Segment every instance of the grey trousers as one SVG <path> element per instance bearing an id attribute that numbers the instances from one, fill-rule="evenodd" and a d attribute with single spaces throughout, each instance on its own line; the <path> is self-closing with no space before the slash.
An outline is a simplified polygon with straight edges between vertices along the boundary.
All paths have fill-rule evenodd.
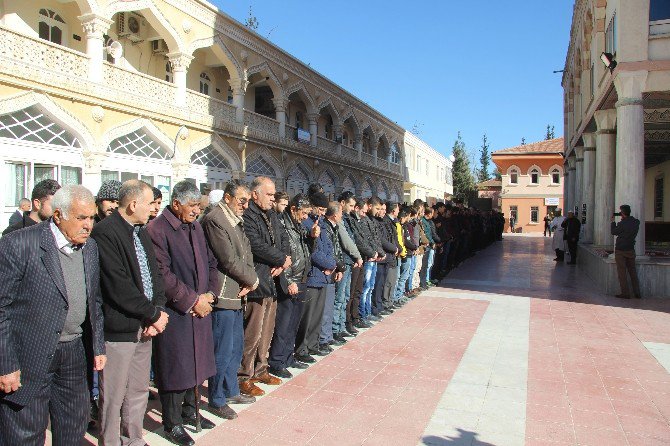
<path id="1" fill-rule="evenodd" d="M 390 308 L 393 304 L 393 299 L 397 285 L 398 285 L 399 275 L 400 270 L 399 265 L 399 259 L 395 258 L 390 262 L 388 264 L 386 280 L 384 285 L 383 298 L 383 302 L 384 308 Z"/>
<path id="2" fill-rule="evenodd" d="M 99 446 L 138 445 L 146 445 L 142 438 L 143 432 L 143 422 L 148 401 L 149 379 L 152 349 L 152 340 L 150 338 L 137 342 L 105 342 L 107 361 L 104 370 L 99 374 L 100 388 L 100 429 Z"/>
<path id="3" fill-rule="evenodd" d="M 326 296 L 326 287 L 320 288 L 316 288 L 308 287 L 305 293 L 305 301 L 295 343 L 295 353 L 304 356 L 310 354 L 310 350 L 315 352 L 319 347 L 319 340 L 320 330 Z"/>
<path id="4" fill-rule="evenodd" d="M 634 296 L 639 298 L 640 296 L 639 280 L 637 275 L 635 261 L 636 255 L 634 250 L 626 251 L 617 251 L 615 253 L 615 261 L 617 269 L 617 273 L 620 285 L 621 293 L 622 295 L 630 296 L 630 289 L 628 285 L 628 275 L 630 279 L 633 290 Z"/>
<path id="5" fill-rule="evenodd" d="M 333 340 L 333 322 L 335 305 L 336 289 L 336 283 L 329 283 L 326 287 L 326 297 L 321 322 L 319 341 L 320 344 L 327 344 Z"/>

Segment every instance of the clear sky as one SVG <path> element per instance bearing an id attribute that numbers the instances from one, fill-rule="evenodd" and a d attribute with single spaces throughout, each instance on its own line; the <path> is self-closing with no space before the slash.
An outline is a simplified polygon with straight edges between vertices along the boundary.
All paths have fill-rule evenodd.
<path id="1" fill-rule="evenodd" d="M 492 151 L 520 144 L 522 136 L 528 142 L 544 139 L 547 124 L 554 125 L 557 138 L 563 135 L 562 73 L 551 72 L 563 69 L 568 44 L 573 0 L 416 0 L 412 1 L 390 0 L 249 0 L 235 1 L 213 0 L 221 10 L 242 23 L 248 16 L 250 4 L 259 24 L 257 32 L 407 129 L 418 125 L 419 136 L 441 153 L 449 155 L 459 130 L 469 151 L 478 152 L 485 132 Z"/>

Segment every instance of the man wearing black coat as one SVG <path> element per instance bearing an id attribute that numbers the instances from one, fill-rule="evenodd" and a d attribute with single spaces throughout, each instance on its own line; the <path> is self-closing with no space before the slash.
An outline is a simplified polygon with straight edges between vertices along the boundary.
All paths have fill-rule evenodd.
<path id="1" fill-rule="evenodd" d="M 354 209 L 351 213 L 342 216 L 346 225 L 350 227 L 354 236 L 354 241 L 362 256 L 364 264 L 372 263 L 376 259 L 377 253 L 372 241 L 372 235 L 367 232 L 367 227 L 362 224 L 361 214 L 365 215 L 367 206 L 366 200 L 357 199 Z M 350 294 L 350 298 L 347 304 L 346 313 L 346 328 L 349 333 L 353 334 L 357 333 L 356 327 L 360 328 L 363 325 L 360 319 L 359 308 L 362 293 L 365 280 L 365 267 L 352 269 Z"/>
<path id="2" fill-rule="evenodd" d="M 568 217 L 561 225 L 564 229 L 564 238 L 567 242 L 568 248 L 571 256 L 569 264 L 572 265 L 576 265 L 577 249 L 580 233 L 581 224 L 578 218 L 576 218 L 573 212 L 568 212 Z"/>
<path id="3" fill-rule="evenodd" d="M 371 220 L 375 239 L 378 240 L 384 252 L 379 254 L 385 257 L 378 263 L 375 280 L 374 290 L 372 296 L 372 314 L 369 318 L 376 321 L 381 320 L 381 316 L 389 313 L 382 314 L 384 309 L 383 300 L 384 288 L 385 290 L 389 263 L 394 262 L 398 251 L 397 246 L 389 232 L 387 226 L 383 220 L 386 213 L 386 208 L 379 198 L 373 196 L 370 200 L 371 211 L 369 211 L 368 216 Z"/>
<path id="4" fill-rule="evenodd" d="M 71 185 L 56 193 L 53 200 L 55 211 L 52 218 L 24 230 L 15 232 L 0 239 L 0 445 L 44 446 L 47 423 L 51 420 L 52 444 L 66 446 L 82 443 L 88 420 L 88 395 L 87 372 L 93 369 L 102 370 L 106 363 L 99 278 L 98 248 L 94 240 L 88 240 L 95 213 L 93 194 L 82 186 Z"/>
<path id="5" fill-rule="evenodd" d="M 262 396 L 265 392 L 253 383 L 258 382 L 271 385 L 279 385 L 282 381 L 268 373 L 268 354 L 274 330 L 277 305 L 277 294 L 275 279 L 292 265 L 288 236 L 284 230 L 273 208 L 276 190 L 274 182 L 266 177 L 257 177 L 250 186 L 251 200 L 243 216 L 245 233 L 250 242 L 255 266 L 259 281 L 259 286 L 247 295 L 248 301 L 244 317 L 244 345 L 243 356 L 238 376 L 240 383 L 240 391 L 247 395 Z"/>

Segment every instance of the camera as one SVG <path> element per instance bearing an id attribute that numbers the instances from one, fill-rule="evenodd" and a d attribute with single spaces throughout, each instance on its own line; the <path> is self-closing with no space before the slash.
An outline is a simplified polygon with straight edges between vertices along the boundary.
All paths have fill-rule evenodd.
<path id="1" fill-rule="evenodd" d="M 612 217 L 621 217 L 621 213 L 614 213 L 613 212 Z"/>

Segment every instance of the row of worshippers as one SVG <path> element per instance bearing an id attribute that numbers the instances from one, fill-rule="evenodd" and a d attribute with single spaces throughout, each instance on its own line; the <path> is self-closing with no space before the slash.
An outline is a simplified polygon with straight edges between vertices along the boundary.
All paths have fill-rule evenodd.
<path id="1" fill-rule="evenodd" d="M 226 419 L 237 417 L 229 403 L 249 403 L 264 392 L 255 383 L 280 384 L 278 376 L 290 377 L 289 367 L 306 368 L 315 355 L 327 355 L 333 347 L 401 305 L 415 288 L 415 276 L 428 287 L 432 267 L 419 256 L 436 248 L 439 226 L 432 223 L 433 210 L 419 206 L 401 208 L 373 197 L 365 202 L 345 191 L 338 202 L 330 202 L 321 191 L 295 197 L 277 196 L 271 179 L 259 177 L 248 187 L 239 183 L 228 184 L 222 200 L 199 222 L 201 192 L 191 182 L 176 183 L 169 204 L 157 218 L 162 194 L 140 180 L 103 184 L 96 199 L 82 185 L 61 188 L 52 179 L 38 184 L 33 192 L 32 210 L 0 240 L 0 377 L 0 439 L 9 444 L 43 444 L 46 426 L 51 421 L 54 444 L 77 444 L 86 428 L 90 372 L 97 371 L 100 400 L 100 444 L 141 443 L 153 346 L 155 353 L 156 378 L 166 436 L 176 444 L 194 444 L 183 425 L 212 428 L 212 422 L 196 415 L 198 384 L 209 379 L 209 411 Z"/>

